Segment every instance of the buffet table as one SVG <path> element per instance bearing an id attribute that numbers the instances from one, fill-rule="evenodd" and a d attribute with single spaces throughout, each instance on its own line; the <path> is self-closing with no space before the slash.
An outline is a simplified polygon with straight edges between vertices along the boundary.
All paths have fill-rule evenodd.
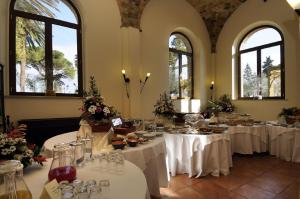
<path id="1" fill-rule="evenodd" d="M 257 152 L 259 153 L 268 151 L 268 133 L 265 125 L 261 125 L 245 126 L 237 125 L 239 126 L 229 126 L 228 131 L 230 135 L 232 148 L 232 153 L 249 154 L 253 154 L 253 152 Z"/>
<path id="2" fill-rule="evenodd" d="M 232 161 L 230 139 L 230 135 L 227 133 L 207 135 L 191 134 L 175 134 L 165 133 L 164 136 L 166 142 L 168 163 L 169 169 L 172 176 L 179 174 L 188 173 L 189 177 L 196 176 L 194 177 L 204 176 L 210 174 L 214 176 L 219 176 L 220 174 L 227 175 L 229 174 L 229 169 L 232 165 Z"/>
<path id="3" fill-rule="evenodd" d="M 88 162 L 83 168 L 77 168 L 77 178 L 84 180 L 84 181 L 92 179 L 96 180 L 96 181 L 108 179 L 110 183 L 109 189 L 107 193 L 106 198 L 115 199 L 119 198 L 142 199 L 151 199 L 147 188 L 147 184 L 144 176 L 141 170 L 133 164 L 125 160 L 125 162 L 122 169 L 118 172 L 113 169 L 109 169 L 101 172 L 99 161 L 95 160 L 96 161 Z M 42 192 L 43 186 L 48 180 L 48 173 L 50 168 L 51 162 L 49 158 L 43 167 L 39 166 L 33 166 L 29 167 L 24 170 L 24 179 L 28 187 L 31 192 L 34 199 L 39 198 Z"/>
<path id="4" fill-rule="evenodd" d="M 125 159 L 133 163 L 137 166 L 143 171 L 147 181 L 148 187 L 150 194 L 155 196 L 160 197 L 160 192 L 159 187 L 167 187 L 168 183 L 168 175 L 165 158 L 166 156 L 166 149 L 165 142 L 163 137 L 158 137 L 153 140 L 149 141 L 149 143 L 140 144 L 136 147 L 127 147 L 122 151 L 125 157 Z M 64 142 L 67 143 L 76 140 L 77 131 L 73 132 L 67 133 L 52 137 L 45 142 L 43 148 L 44 154 L 51 158 L 52 150 L 55 144 Z M 99 153 L 98 151 L 94 153 Z"/>
<path id="5" fill-rule="evenodd" d="M 269 150 L 271 155 L 274 155 L 279 158 L 288 161 L 296 162 L 300 162 L 300 129 L 298 128 L 292 128 L 280 126 L 271 125 L 267 125 L 267 130 L 269 134 Z"/>

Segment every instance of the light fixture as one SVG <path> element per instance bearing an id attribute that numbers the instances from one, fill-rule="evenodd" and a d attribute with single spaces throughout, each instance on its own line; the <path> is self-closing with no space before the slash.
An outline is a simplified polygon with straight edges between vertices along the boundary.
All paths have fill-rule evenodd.
<path id="1" fill-rule="evenodd" d="M 129 83 L 130 81 L 130 80 L 127 76 L 126 78 L 126 73 L 125 69 L 122 69 L 122 72 L 125 83 Z"/>
<path id="2" fill-rule="evenodd" d="M 211 100 L 213 100 L 213 93 L 214 85 L 214 81 L 212 81 L 211 84 L 210 88 L 211 92 Z"/>
<path id="3" fill-rule="evenodd" d="M 212 81 L 211 84 L 210 89 L 213 90 L 214 88 L 214 81 Z"/>
<path id="4" fill-rule="evenodd" d="M 126 73 L 125 69 L 122 69 L 122 72 L 121 70 L 125 84 L 127 97 L 129 98 L 128 84 L 130 81 L 130 80 L 127 76 L 126 78 Z"/>
<path id="5" fill-rule="evenodd" d="M 151 73 L 148 72 L 146 75 L 145 80 L 143 81 L 140 80 L 140 93 L 142 93 L 144 87 L 151 74 Z"/>

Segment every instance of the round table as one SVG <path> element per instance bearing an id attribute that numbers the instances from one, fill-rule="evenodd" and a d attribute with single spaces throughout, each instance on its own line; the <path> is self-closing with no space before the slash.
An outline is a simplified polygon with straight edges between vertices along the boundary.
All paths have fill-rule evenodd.
<path id="1" fill-rule="evenodd" d="M 300 162 L 300 128 L 294 128 L 286 127 L 275 125 L 267 125 L 267 130 L 269 134 L 269 150 L 271 155 L 274 155 L 279 158 L 288 161 L 290 161 L 298 163 Z"/>
<path id="2" fill-rule="evenodd" d="M 231 140 L 232 149 L 232 153 L 248 154 L 252 154 L 255 152 L 261 153 L 262 152 L 267 152 L 268 148 L 268 134 L 265 125 L 260 125 L 246 126 L 239 125 L 235 126 L 228 126 L 228 133 L 230 134 Z"/>
<path id="3" fill-rule="evenodd" d="M 119 198 L 142 199 L 150 199 L 146 181 L 142 171 L 137 167 L 133 164 L 128 161 L 125 162 L 121 169 L 117 170 L 112 168 L 105 168 L 101 166 L 98 160 L 94 160 L 86 163 L 84 167 L 77 168 L 77 177 L 85 181 L 91 179 L 95 179 L 98 183 L 100 179 L 101 180 L 107 179 L 110 181 L 110 185 L 108 194 L 108 198 L 115 199 Z M 47 159 L 47 161 L 43 167 L 37 165 L 29 167 L 24 170 L 24 179 L 28 187 L 32 194 L 33 198 L 39 198 L 43 190 L 43 186 L 47 183 L 48 179 L 48 174 L 50 167 L 52 159 Z"/>
<path id="4" fill-rule="evenodd" d="M 163 137 L 156 137 L 155 139 L 148 142 L 149 143 L 140 144 L 136 147 L 126 147 L 122 151 L 124 155 L 125 159 L 133 163 L 137 166 L 143 171 L 147 181 L 149 191 L 152 196 L 160 197 L 160 187 L 168 187 L 168 175 L 166 163 L 166 148 L 165 141 Z M 68 143 L 72 141 L 76 140 L 77 131 L 67 133 L 58 135 L 46 140 L 43 146 L 43 151 L 46 156 L 51 157 L 52 151 L 55 144 L 65 142 L 63 143 Z"/>
<path id="5" fill-rule="evenodd" d="M 227 133 L 206 135 L 192 134 L 175 134 L 165 133 L 164 136 L 166 143 L 167 148 L 168 164 L 172 176 L 179 174 L 188 173 L 189 177 L 196 176 L 196 177 L 203 176 L 210 174 L 214 176 L 219 176 L 220 174 L 227 175 L 229 174 L 229 170 L 232 165 L 232 161 L 230 139 L 230 135 Z"/>

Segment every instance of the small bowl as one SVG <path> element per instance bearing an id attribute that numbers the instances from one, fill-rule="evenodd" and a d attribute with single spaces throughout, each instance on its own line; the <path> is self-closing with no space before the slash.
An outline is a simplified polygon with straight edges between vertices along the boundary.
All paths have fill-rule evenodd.
<path id="1" fill-rule="evenodd" d="M 138 143 L 138 140 L 134 139 L 128 139 L 127 142 L 130 147 L 136 147 Z"/>
<path id="2" fill-rule="evenodd" d="M 123 150 L 126 144 L 125 142 L 121 141 L 116 141 L 112 142 L 112 147 L 113 145 L 114 149 L 119 149 Z"/>

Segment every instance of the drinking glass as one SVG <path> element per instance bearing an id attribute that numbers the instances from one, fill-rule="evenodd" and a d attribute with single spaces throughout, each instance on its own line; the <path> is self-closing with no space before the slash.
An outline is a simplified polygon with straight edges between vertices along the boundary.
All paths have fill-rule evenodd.
<path id="1" fill-rule="evenodd" d="M 84 159 L 88 161 L 95 159 L 93 157 L 93 136 L 89 136 L 85 138 L 82 138 L 81 141 L 83 143 L 84 147 Z"/>

